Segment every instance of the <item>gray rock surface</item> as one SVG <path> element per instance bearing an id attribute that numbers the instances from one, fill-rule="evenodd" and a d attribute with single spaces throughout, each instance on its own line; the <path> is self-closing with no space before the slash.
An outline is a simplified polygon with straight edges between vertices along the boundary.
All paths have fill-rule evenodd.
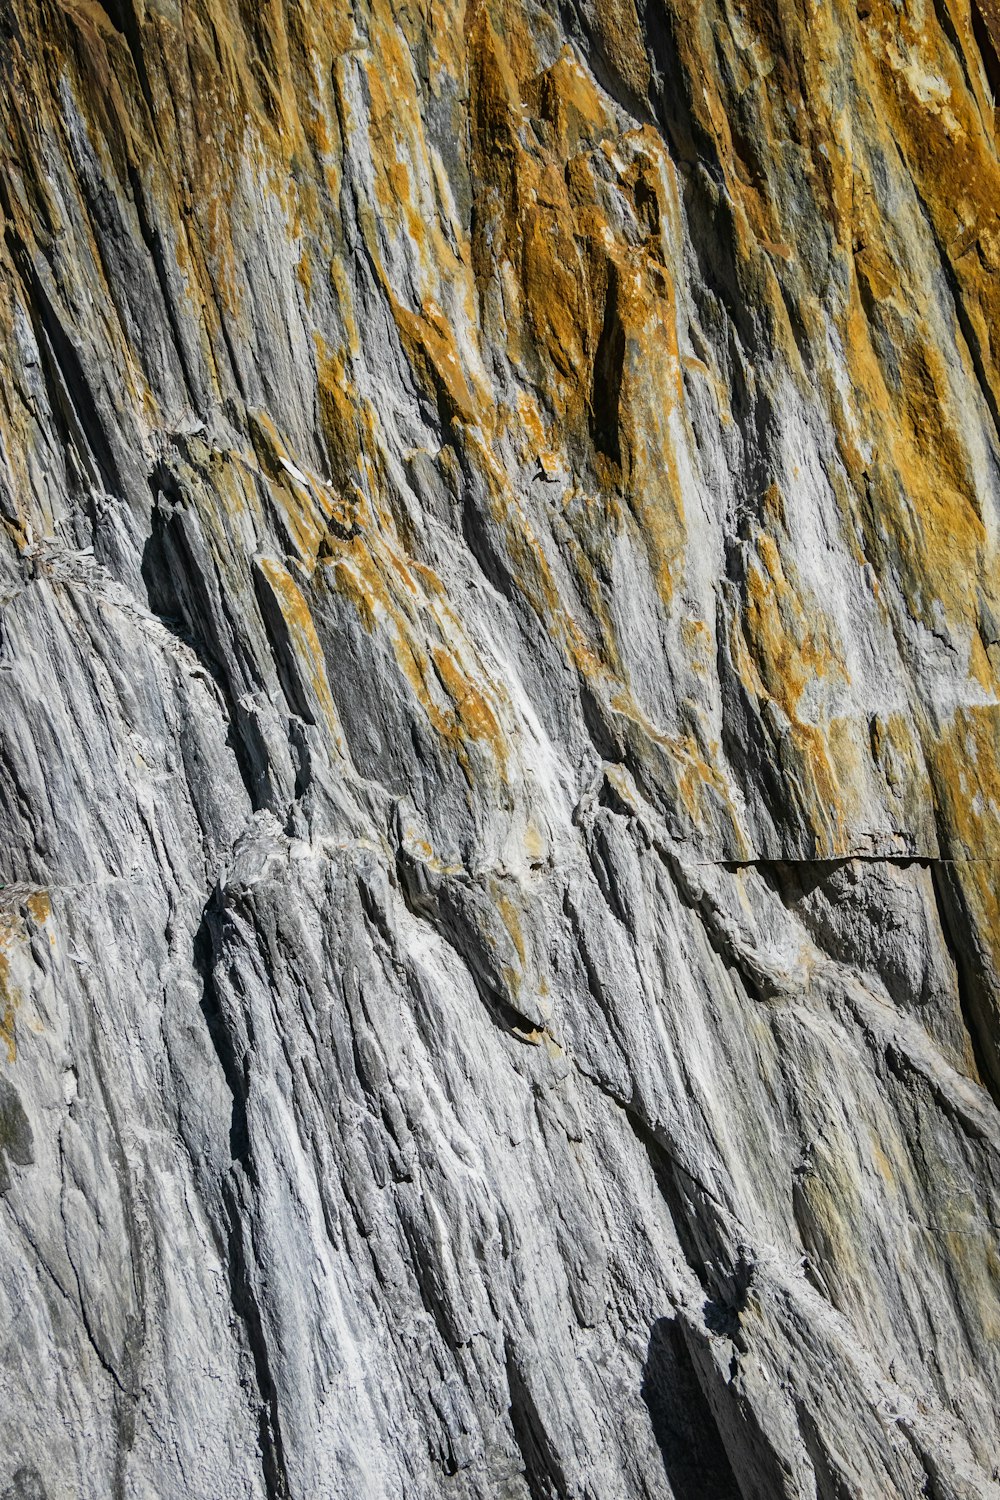
<path id="1" fill-rule="evenodd" d="M 387 0 L 7 0 L 0 21 L 0 1437 L 2 1500 L 857 1500 L 1000 1497 L 1000 1085 L 998 431 L 997 17 L 989 0 L 814 6 L 806 0 L 426 4 Z"/>

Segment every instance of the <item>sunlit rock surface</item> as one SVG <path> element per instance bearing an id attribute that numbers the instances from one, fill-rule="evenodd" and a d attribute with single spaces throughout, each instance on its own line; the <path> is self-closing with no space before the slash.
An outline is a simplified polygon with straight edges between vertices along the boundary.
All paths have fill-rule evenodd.
<path id="1" fill-rule="evenodd" d="M 997 0 L 551 0 L 358 0 L 6 0 L 0 8 L 0 1486 L 4 1500 L 633 1500 L 975 1500 L 1000 1495 L 1000 1114 L 1000 546 L 1000 180 L 992 89 L 1000 89 Z"/>

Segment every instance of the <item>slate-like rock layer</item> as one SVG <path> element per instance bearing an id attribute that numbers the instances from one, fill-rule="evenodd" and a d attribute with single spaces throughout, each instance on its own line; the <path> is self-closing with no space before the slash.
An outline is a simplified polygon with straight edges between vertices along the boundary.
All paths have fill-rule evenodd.
<path id="1" fill-rule="evenodd" d="M 6 0 L 0 12 L 0 1244 L 0 1491 L 6 1500 L 363 1499 L 826 1500 L 999 1496 L 1000 608 L 1000 181 L 992 90 L 1000 88 L 996 0 L 182 0 Z"/>

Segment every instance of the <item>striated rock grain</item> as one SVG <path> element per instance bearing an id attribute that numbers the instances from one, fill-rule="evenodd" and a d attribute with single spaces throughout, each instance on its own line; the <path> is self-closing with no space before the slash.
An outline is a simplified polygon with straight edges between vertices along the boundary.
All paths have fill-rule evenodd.
<path id="1" fill-rule="evenodd" d="M 1000 1498 L 1000 160 L 1000 5 L 978 0 L 4 0 L 0 28 L 0 1491 L 5 1500 L 883 1500 Z"/>

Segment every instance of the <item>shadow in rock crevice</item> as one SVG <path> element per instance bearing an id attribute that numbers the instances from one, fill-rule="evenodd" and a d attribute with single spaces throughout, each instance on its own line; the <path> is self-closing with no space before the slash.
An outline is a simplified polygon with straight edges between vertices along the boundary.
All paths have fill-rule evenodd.
<path id="1" fill-rule="evenodd" d="M 647 1409 L 672 1496 L 677 1500 L 742 1500 L 740 1487 L 733 1473 L 716 1419 L 702 1389 L 677 1318 L 662 1317 L 653 1324 L 642 1372 L 641 1397 Z"/>

